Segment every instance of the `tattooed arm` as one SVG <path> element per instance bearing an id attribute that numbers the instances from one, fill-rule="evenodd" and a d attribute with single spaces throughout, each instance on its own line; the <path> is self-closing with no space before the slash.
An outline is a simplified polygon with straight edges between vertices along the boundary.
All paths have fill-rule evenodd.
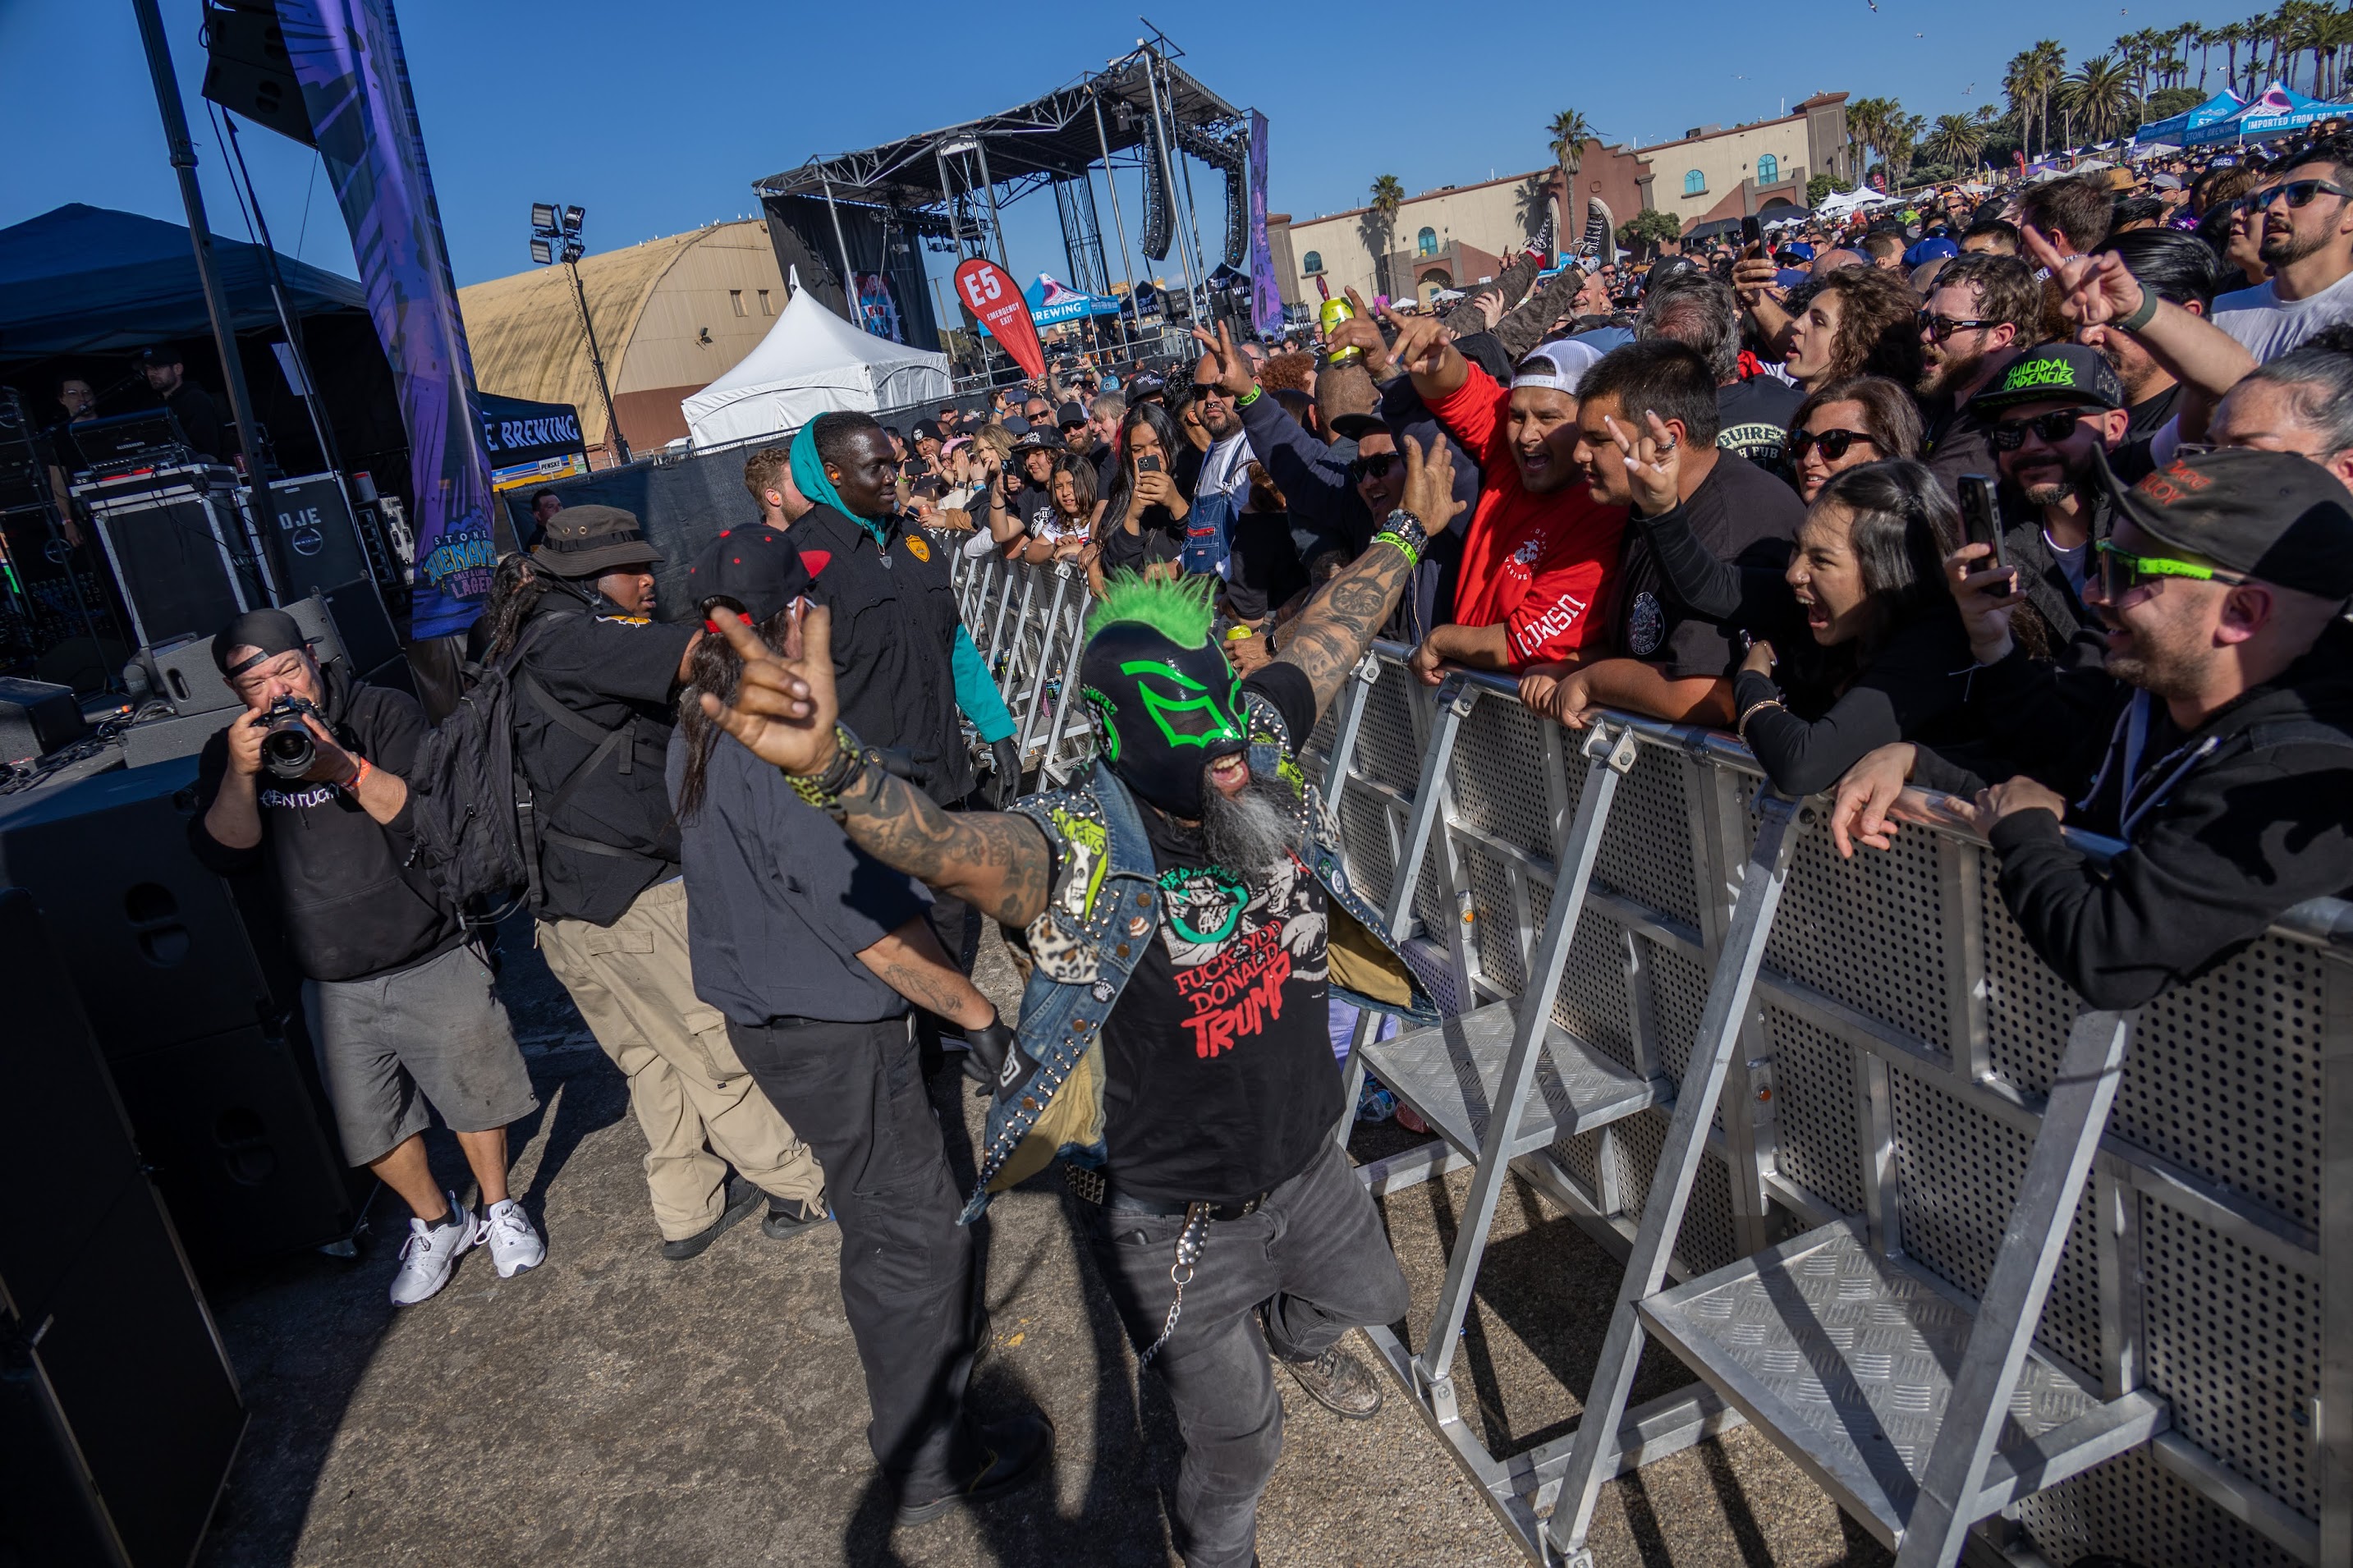
<path id="1" fill-rule="evenodd" d="M 841 816 L 851 838 L 875 858 L 974 906 L 1008 925 L 1024 926 L 1044 910 L 1052 855 L 1044 835 L 1027 818 L 998 813 L 947 813 L 913 785 L 878 767 L 862 773 L 840 796 Z M 735 700 L 724 704 L 707 692 L 700 700 L 704 711 L 763 761 L 801 778 L 823 775 L 840 753 L 836 736 L 838 708 L 829 647 L 829 611 L 811 605 L 796 622 L 782 655 L 733 616 L 721 617 L 721 630 L 744 662 Z"/>
<path id="2" fill-rule="evenodd" d="M 1378 630 L 1395 608 L 1414 571 L 1415 562 L 1396 546 L 1377 542 L 1333 578 L 1283 633 L 1282 649 L 1274 661 L 1297 666 L 1311 679 L 1319 717 L 1329 705 Z M 1409 436 L 1398 441 L 1408 466 L 1402 509 L 1414 514 L 1432 539 L 1440 534 L 1462 505 L 1452 498 L 1451 451 L 1442 437 L 1433 437 L 1427 457 Z"/>
<path id="3" fill-rule="evenodd" d="M 995 1007 L 948 959 L 925 915 L 919 915 L 856 954 L 862 963 L 904 999 L 967 1029 L 986 1028 L 997 1016 Z"/>

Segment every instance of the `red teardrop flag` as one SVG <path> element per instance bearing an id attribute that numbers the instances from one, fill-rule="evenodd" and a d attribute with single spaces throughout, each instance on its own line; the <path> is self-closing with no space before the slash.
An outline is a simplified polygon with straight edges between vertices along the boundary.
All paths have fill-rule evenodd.
<path id="1" fill-rule="evenodd" d="M 1044 376 L 1045 361 L 1035 324 L 1019 289 L 1000 268 L 985 258 L 976 258 L 964 261 L 955 271 L 955 284 L 964 302 L 1031 378 Z"/>

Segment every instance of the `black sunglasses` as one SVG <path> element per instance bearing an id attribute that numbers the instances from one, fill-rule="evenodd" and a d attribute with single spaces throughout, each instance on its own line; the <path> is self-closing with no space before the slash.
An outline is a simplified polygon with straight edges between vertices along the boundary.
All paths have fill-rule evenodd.
<path id="1" fill-rule="evenodd" d="M 1351 461 L 1350 469 L 1353 477 L 1358 479 L 1366 478 L 1380 479 L 1386 477 L 1399 459 L 1399 455 L 1392 452 L 1360 457 Z"/>
<path id="2" fill-rule="evenodd" d="M 1986 329 L 2000 324 L 1994 321 L 1978 319 L 1958 319 L 1923 310 L 1917 313 L 1918 330 L 1930 335 L 1939 343 L 1947 341 L 1961 331 Z"/>
<path id="3" fill-rule="evenodd" d="M 2027 433 L 2030 429 L 2047 445 L 2054 446 L 2066 439 L 2076 430 L 2084 411 L 2076 409 L 2061 409 L 2023 419 L 1997 423 L 1989 433 L 1989 443 L 1995 451 L 2016 451 L 2023 446 Z"/>
<path id="4" fill-rule="evenodd" d="M 2253 215 L 2262 214 L 2275 201 L 2284 196 L 2292 209 L 2300 209 L 2309 205 L 2316 195 L 2325 193 L 2341 197 L 2353 197 L 2353 192 L 2327 181 L 2313 178 L 2293 181 L 2253 193 L 2239 199 L 2236 205 L 2241 211 Z"/>
<path id="5" fill-rule="evenodd" d="M 1788 438 L 1788 455 L 1793 462 L 1802 460 L 1809 449 L 1818 445 L 1827 461 L 1836 462 L 1843 458 L 1855 442 L 1862 442 L 1875 447 L 1879 445 L 1873 436 L 1864 432 L 1835 428 L 1818 432 L 1802 430 L 1791 432 Z"/>

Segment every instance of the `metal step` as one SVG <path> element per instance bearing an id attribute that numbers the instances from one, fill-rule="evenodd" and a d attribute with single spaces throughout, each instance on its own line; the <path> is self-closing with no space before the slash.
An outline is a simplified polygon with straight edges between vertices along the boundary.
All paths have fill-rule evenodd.
<path id="1" fill-rule="evenodd" d="M 1873 1252 L 1857 1217 L 1818 1229 L 1638 1304 L 1641 1321 L 1892 1550 L 1899 1546 L 1975 1321 L 1973 1303 L 1913 1264 Z M 2170 1425 L 2168 1405 L 2144 1390 L 2107 1402 L 2037 1351 L 2029 1348 L 1986 1478 L 1967 1516 L 1988 1518 L 2019 1497 L 2063 1479 L 2146 1441 Z"/>
<path id="2" fill-rule="evenodd" d="M 1475 1160 L 1480 1152 L 1493 1100 L 1509 1056 L 1523 997 L 1514 997 L 1361 1048 L 1367 1068 L 1455 1148 Z M 1672 1098 L 1665 1081 L 1641 1078 L 1556 1026 L 1548 1023 L 1545 1051 L 1507 1158 L 1546 1147 L 1561 1137 L 1587 1131 Z"/>

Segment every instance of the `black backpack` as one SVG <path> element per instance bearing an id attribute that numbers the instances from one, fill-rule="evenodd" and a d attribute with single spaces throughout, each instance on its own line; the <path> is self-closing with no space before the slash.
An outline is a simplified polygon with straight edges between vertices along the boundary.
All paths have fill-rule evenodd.
<path id="1" fill-rule="evenodd" d="M 538 902 L 538 847 L 533 792 L 518 763 L 514 737 L 512 679 L 534 627 L 527 627 L 514 648 L 502 659 L 469 668 L 470 684 L 456 708 L 427 733 L 407 779 L 417 847 L 411 858 L 472 922 L 489 924 L 513 910 L 519 896 Z"/>
<path id="2" fill-rule="evenodd" d="M 641 851 L 599 843 L 548 828 L 580 784 L 617 753 L 624 773 L 632 768 L 638 727 L 634 716 L 614 730 L 594 724 L 554 698 L 522 664 L 535 634 L 551 616 L 533 616 L 506 657 L 466 668 L 470 682 L 458 707 L 427 734 L 409 778 L 417 862 L 473 924 L 493 923 L 520 905 L 536 911 L 545 903 L 539 869 L 542 843 L 550 839 L 584 851 L 617 858 L 649 858 Z M 543 800 L 537 799 L 517 753 L 513 709 L 519 693 L 559 725 L 591 743 L 591 753 Z"/>

